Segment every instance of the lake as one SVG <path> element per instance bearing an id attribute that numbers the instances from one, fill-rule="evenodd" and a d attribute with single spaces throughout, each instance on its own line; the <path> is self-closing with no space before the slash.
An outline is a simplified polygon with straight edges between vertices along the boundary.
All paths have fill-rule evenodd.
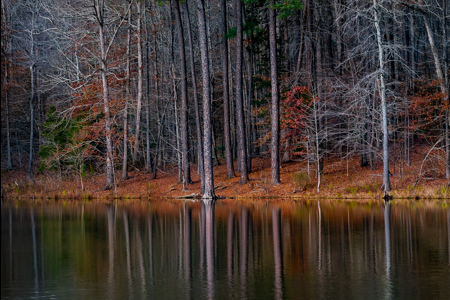
<path id="1" fill-rule="evenodd" d="M 3 200 L 1 206 L 1 299 L 309 299 L 450 299 L 450 210 L 447 202 L 438 201 L 360 202 L 271 200 L 267 201 L 254 201 L 222 200 L 213 202 L 156 199 L 120 201 L 105 203 L 74 201 L 38 202 Z"/>

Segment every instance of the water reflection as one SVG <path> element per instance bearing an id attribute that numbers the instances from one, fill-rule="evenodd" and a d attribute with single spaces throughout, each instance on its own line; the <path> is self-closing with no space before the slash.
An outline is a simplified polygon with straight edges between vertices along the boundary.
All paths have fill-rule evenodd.
<path id="1" fill-rule="evenodd" d="M 386 260 L 385 258 L 386 264 L 386 290 L 385 299 L 391 299 L 392 295 L 391 288 L 392 290 L 391 281 L 391 241 L 390 232 L 391 228 L 390 224 L 391 210 L 391 205 L 389 201 L 385 201 L 384 206 L 384 213 L 385 235 L 385 252 Z"/>
<path id="2" fill-rule="evenodd" d="M 208 299 L 214 299 L 214 268 L 215 260 L 214 243 L 215 217 L 214 213 L 215 201 L 213 200 L 202 200 L 201 215 L 202 220 L 204 220 L 203 224 L 204 224 L 202 236 L 204 239 L 200 240 L 201 247 L 206 249 L 206 290 L 207 290 L 206 294 Z"/>
<path id="3" fill-rule="evenodd" d="M 450 278 L 450 211 L 445 204 L 430 202 L 404 203 L 371 203 L 367 204 L 324 202 L 295 202 L 285 201 L 242 203 L 235 201 L 185 201 L 154 200 L 111 204 L 70 202 L 64 203 L 47 203 L 3 202 L 1 213 L 1 254 L 2 298 L 11 298 L 116 299 L 134 298 L 163 299 L 205 299 L 228 298 L 251 299 L 318 298 L 373 299 L 401 297 L 410 299 L 419 298 L 450 299 L 450 293 L 446 287 Z"/>
<path id="4" fill-rule="evenodd" d="M 274 277 L 274 283 L 275 299 L 283 299 L 282 283 L 283 261 L 282 257 L 282 253 L 281 224 L 281 212 L 279 208 L 277 208 L 272 210 L 273 239 L 274 265 L 275 272 Z"/>

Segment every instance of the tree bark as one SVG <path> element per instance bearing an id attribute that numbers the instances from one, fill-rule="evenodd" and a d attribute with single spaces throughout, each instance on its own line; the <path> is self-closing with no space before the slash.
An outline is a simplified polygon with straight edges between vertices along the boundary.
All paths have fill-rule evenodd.
<path id="1" fill-rule="evenodd" d="M 141 5 L 141 1 L 136 0 L 137 13 L 138 17 L 137 24 L 137 31 L 138 63 L 138 68 L 137 91 L 137 100 L 136 121 L 136 125 L 135 142 L 133 156 L 133 165 L 136 165 L 139 148 L 139 144 L 141 124 L 142 101 L 143 93 L 143 75 L 142 68 L 143 64 L 142 53 L 142 26 Z"/>
<path id="2" fill-rule="evenodd" d="M 237 133 L 238 163 L 240 174 L 240 184 L 244 184 L 248 182 L 248 176 L 246 146 L 243 101 L 243 73 L 243 38 L 242 34 L 243 30 L 242 19 L 242 5 L 241 0 L 235 0 L 236 6 L 236 25 L 237 29 L 236 42 L 236 68 L 235 72 L 236 82 L 235 84 L 236 88 L 236 115 Z"/>
<path id="3" fill-rule="evenodd" d="M 269 32 L 270 54 L 271 78 L 271 94 L 272 98 L 271 103 L 271 174 L 271 184 L 275 185 L 280 184 L 280 159 L 279 142 L 280 138 L 279 115 L 279 100 L 278 77 L 277 55 L 276 34 L 276 22 L 274 6 L 274 0 L 271 0 L 269 10 Z"/>
<path id="4" fill-rule="evenodd" d="M 212 131 L 211 108 L 211 96 L 210 83 L 209 62 L 206 29 L 205 14 L 203 0 L 197 0 L 197 10 L 199 33 L 200 51 L 201 55 L 202 77 L 203 103 L 204 141 L 204 156 L 205 178 L 205 191 L 203 195 L 203 199 L 215 199 L 216 197 L 214 189 L 213 164 L 212 159 Z"/>
<path id="5" fill-rule="evenodd" d="M 9 171 L 13 170 L 13 167 L 11 153 L 11 140 L 10 117 L 10 94 L 8 85 L 10 80 L 9 74 L 9 69 L 10 63 L 9 59 L 10 51 L 9 53 L 10 43 L 9 39 L 6 43 L 6 49 L 4 54 L 5 56 L 5 71 L 4 84 L 6 87 L 5 96 L 6 120 L 7 148 L 7 170 Z M 3 18 L 6 18 L 6 15 L 4 11 L 4 5 L 2 1 Z"/>
<path id="6" fill-rule="evenodd" d="M 382 44 L 382 38 L 380 26 L 380 20 L 378 14 L 378 5 L 377 0 L 373 0 L 374 18 L 374 23 L 376 30 L 377 43 L 378 49 L 379 71 L 380 90 L 381 98 L 382 120 L 383 142 L 383 184 L 384 188 L 385 196 L 389 196 L 389 192 L 391 191 L 390 177 L 389 166 L 389 135 L 388 128 L 387 111 L 386 94 L 384 63 L 384 56 Z"/>
<path id="7" fill-rule="evenodd" d="M 174 9 L 175 17 L 176 29 L 178 40 L 178 48 L 180 63 L 181 82 L 180 86 L 181 92 L 181 109 L 180 116 L 181 146 L 183 177 L 183 184 L 192 184 L 190 172 L 189 158 L 188 131 L 188 121 L 187 104 L 188 98 L 187 90 L 186 61 L 185 57 L 184 36 L 181 17 L 180 8 L 178 0 L 175 0 L 173 5 Z"/>
<path id="8" fill-rule="evenodd" d="M 150 70 L 150 36 L 148 28 L 147 17 L 146 9 L 144 10 L 144 25 L 146 29 L 146 128 L 146 172 L 150 174 L 152 170 L 151 163 L 150 138 L 150 75 L 151 77 Z M 147 4 L 144 5 L 147 6 Z"/>
<path id="9" fill-rule="evenodd" d="M 29 150 L 29 155 L 28 174 L 27 176 L 29 180 L 34 180 L 33 167 L 33 152 L 34 130 L 34 103 L 33 105 L 35 94 L 35 66 L 34 61 L 30 67 L 31 83 L 31 91 L 29 103 L 30 107 L 30 129 Z"/>
<path id="10" fill-rule="evenodd" d="M 220 0 L 221 2 L 222 24 L 221 28 L 222 38 L 221 42 L 222 58 L 222 74 L 223 96 L 224 123 L 224 138 L 225 154 L 227 169 L 227 178 L 234 178 L 235 176 L 231 146 L 230 118 L 229 88 L 228 67 L 228 42 L 226 37 L 227 29 L 227 13 L 226 0 Z"/>
<path id="11" fill-rule="evenodd" d="M 101 67 L 102 91 L 103 105 L 105 117 L 105 133 L 107 153 L 106 162 L 106 181 L 104 189 L 106 190 L 111 189 L 115 187 L 114 176 L 113 146 L 112 140 L 111 123 L 108 80 L 107 73 L 108 72 L 107 65 L 107 53 L 104 34 L 104 1 L 100 0 L 95 0 L 94 4 L 95 14 L 98 22 L 99 30 L 99 43 L 101 58 L 100 57 Z"/>
<path id="12" fill-rule="evenodd" d="M 131 69 L 130 65 L 131 31 L 131 0 L 128 7 L 128 13 L 127 44 L 126 57 L 127 55 L 126 62 L 126 95 L 124 113 L 124 129 L 123 146 L 124 148 L 123 153 L 122 174 L 121 178 L 124 180 L 128 179 L 128 102 L 130 98 L 130 77 Z"/>
<path id="13" fill-rule="evenodd" d="M 197 141 L 198 172 L 200 176 L 201 186 L 201 193 L 204 194 L 204 182 L 205 182 L 203 145 L 202 138 L 202 129 L 201 125 L 200 108 L 198 96 L 197 86 L 197 82 L 195 69 L 194 54 L 192 36 L 191 24 L 188 3 L 188 1 L 185 1 L 185 10 L 187 27 L 188 41 L 188 46 L 190 55 L 189 59 L 191 71 L 191 76 L 193 92 L 194 106 L 196 127 Z"/>

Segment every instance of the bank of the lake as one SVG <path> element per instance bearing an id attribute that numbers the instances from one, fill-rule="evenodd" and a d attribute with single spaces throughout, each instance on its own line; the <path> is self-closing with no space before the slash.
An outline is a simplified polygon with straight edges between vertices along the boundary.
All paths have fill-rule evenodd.
<path id="1" fill-rule="evenodd" d="M 252 171 L 249 175 L 249 182 L 243 185 L 239 184 L 239 177 L 226 179 L 226 167 L 224 163 L 214 168 L 216 195 L 225 198 L 269 198 L 273 197 L 300 198 L 366 199 L 371 200 L 383 198 L 382 183 L 382 167 L 380 161 L 373 170 L 369 167 L 360 167 L 360 161 L 358 156 L 348 160 L 330 160 L 325 162 L 324 173 L 321 177 L 320 192 L 317 192 L 317 179 L 314 170 L 314 165 L 310 165 L 308 177 L 308 166 L 305 162 L 293 161 L 282 164 L 281 173 L 281 184 L 275 186 L 270 184 L 270 157 L 260 157 L 252 159 Z M 129 172 L 129 180 L 120 180 L 120 171 L 116 172 L 117 185 L 115 190 L 103 190 L 105 179 L 104 174 L 90 174 L 82 178 L 84 191 L 81 187 L 81 181 L 79 176 L 61 176 L 56 173 L 49 172 L 37 174 L 34 181 L 27 180 L 26 171 L 1 172 L 1 189 L 2 197 L 13 197 L 41 199 L 48 198 L 76 198 L 93 199 L 165 197 L 178 198 L 200 197 L 200 178 L 197 172 L 197 166 L 192 164 L 192 184 L 185 187 L 178 181 L 178 173 L 176 168 L 159 171 L 156 179 L 152 179 L 152 174 L 134 169 Z M 450 192 L 445 174 L 437 172 L 435 168 L 422 167 L 422 173 L 415 187 L 414 184 L 418 178 L 423 156 L 420 152 L 415 154 L 409 166 L 403 162 L 391 163 L 391 180 L 392 190 L 391 194 L 394 199 L 450 199 Z"/>

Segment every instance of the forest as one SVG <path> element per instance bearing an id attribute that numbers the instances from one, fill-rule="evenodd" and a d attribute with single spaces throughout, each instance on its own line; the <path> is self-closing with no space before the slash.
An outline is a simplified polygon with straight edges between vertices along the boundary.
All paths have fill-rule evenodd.
<path id="1" fill-rule="evenodd" d="M 334 161 L 347 162 L 347 174 L 350 159 L 361 168 L 378 171 L 383 197 L 388 197 L 393 189 L 390 179 L 412 163 L 414 153 L 420 153 L 414 177 L 408 184 L 414 189 L 422 178 L 440 179 L 448 187 L 450 183 L 449 87 L 450 39 L 450 4 L 448 0 L 193 0 L 73 0 L 1 0 L 1 154 L 2 181 L 14 170 L 22 170 L 30 183 L 41 173 L 58 178 L 75 178 L 83 191 L 90 175 L 103 174 L 102 190 L 114 190 L 119 182 L 126 182 L 134 170 L 144 171 L 154 178 L 172 171 L 185 191 L 193 182 L 192 177 L 199 173 L 202 199 L 216 199 L 214 172 L 219 164 L 226 167 L 225 178 L 239 178 L 239 185 L 247 185 L 256 159 L 270 160 L 270 175 L 266 181 L 273 187 L 281 184 L 280 170 L 287 162 L 302 162 L 303 169 L 297 173 L 299 180 L 314 181 L 314 191 L 320 193 L 324 174 Z"/>

